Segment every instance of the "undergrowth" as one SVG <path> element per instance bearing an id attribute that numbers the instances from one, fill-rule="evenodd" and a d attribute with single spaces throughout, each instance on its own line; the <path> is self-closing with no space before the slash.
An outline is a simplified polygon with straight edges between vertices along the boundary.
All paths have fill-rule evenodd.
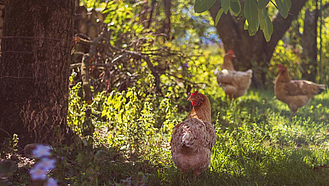
<path id="1" fill-rule="evenodd" d="M 94 97 L 94 101 L 91 105 L 81 104 L 72 104 L 69 109 L 76 114 L 69 117 L 70 124 L 81 136 L 87 142 L 73 148 L 75 154 L 71 157 L 77 160 L 75 168 L 70 170 L 76 176 L 63 175 L 62 182 L 80 185 L 87 184 L 106 185 L 110 184 L 125 185 L 254 185 L 326 185 L 329 180 L 327 166 L 329 162 L 328 139 L 328 92 L 315 97 L 307 106 L 299 110 L 298 115 L 289 119 L 290 111 L 285 104 L 275 99 L 272 90 L 260 91 L 249 90 L 245 96 L 230 102 L 219 88 L 207 94 L 206 90 L 199 90 L 208 95 L 212 104 L 212 114 L 213 124 L 217 133 L 217 141 L 212 153 L 212 159 L 210 167 L 200 175 L 195 183 L 192 182 L 192 175 L 188 175 L 186 180 L 182 180 L 182 176 L 172 162 L 169 145 L 173 126 L 183 120 L 189 111 L 179 112 L 174 98 L 169 91 L 166 98 L 162 98 L 152 94 L 143 94 L 143 90 L 131 88 L 123 92 L 99 93 Z M 91 122 L 95 129 L 93 135 L 83 135 L 81 124 L 85 121 L 83 116 L 87 108 L 92 110 Z M 71 94 L 71 99 L 75 100 L 77 92 L 73 87 Z M 61 156 L 67 156 L 65 151 Z M 81 174 L 76 174 L 78 169 Z M 84 103 L 80 99 L 79 103 Z M 78 119 L 73 119 L 78 115 Z"/>
<path id="2" fill-rule="evenodd" d="M 70 88 L 68 120 L 68 124 L 79 137 L 71 146 L 60 144 L 54 145 L 53 154 L 57 159 L 56 167 L 49 175 L 58 180 L 59 185 L 197 185 L 328 185 L 329 141 L 328 121 L 329 111 L 329 93 L 325 92 L 314 97 L 310 103 L 299 110 L 297 115 L 291 118 L 288 106 L 280 101 L 276 100 L 272 90 L 248 90 L 246 95 L 233 101 L 228 100 L 221 89 L 216 85 L 215 76 L 208 76 L 208 86 L 198 90 L 208 96 L 212 107 L 212 122 L 217 132 L 217 141 L 212 151 L 211 166 L 198 177 L 196 182 L 192 182 L 192 175 L 188 174 L 186 179 L 182 180 L 182 175 L 173 164 L 170 151 L 170 144 L 172 128 L 186 117 L 191 107 L 187 100 L 188 96 L 176 86 L 167 87 L 165 95 L 161 96 L 148 91 L 147 86 L 133 87 L 121 92 L 116 91 L 95 93 L 91 105 L 87 104 L 80 98 L 82 84 L 78 83 Z M 19 166 L 8 179 L 8 183 L 15 185 L 25 185 L 29 183 L 28 171 L 34 163 L 27 163 Z M 17 148 L 11 142 L 12 149 Z M 5 154 L 2 149 L 1 156 Z"/>

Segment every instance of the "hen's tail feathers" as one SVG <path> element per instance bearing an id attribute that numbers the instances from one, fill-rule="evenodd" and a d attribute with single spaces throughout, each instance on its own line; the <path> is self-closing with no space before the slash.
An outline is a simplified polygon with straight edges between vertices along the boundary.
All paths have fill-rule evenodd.
<path id="1" fill-rule="evenodd" d="M 319 94 L 326 90 L 327 88 L 327 86 L 322 84 L 320 85 L 319 86 L 318 93 L 316 94 Z"/>
<path id="2" fill-rule="evenodd" d="M 185 132 L 185 133 L 182 137 L 182 144 L 181 142 L 182 146 L 191 147 L 191 146 L 193 143 L 192 144 L 191 134 L 189 132 Z"/>
<path id="3" fill-rule="evenodd" d="M 250 76 L 251 78 L 252 76 L 253 71 L 250 69 L 246 71 Z"/>

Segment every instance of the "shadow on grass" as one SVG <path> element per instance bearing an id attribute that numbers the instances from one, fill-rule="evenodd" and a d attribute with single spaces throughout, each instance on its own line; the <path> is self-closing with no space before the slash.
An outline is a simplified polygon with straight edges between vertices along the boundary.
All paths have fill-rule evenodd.
<path id="1" fill-rule="evenodd" d="M 253 161 L 241 161 L 247 163 L 243 164 L 235 165 L 241 169 L 238 173 L 233 170 L 225 169 L 225 167 L 218 168 L 211 171 L 209 168 L 198 176 L 196 182 L 193 182 L 193 177 L 191 173 L 187 174 L 186 179 L 182 180 L 182 174 L 174 167 L 169 167 L 162 171 L 161 176 L 154 178 L 148 182 L 148 185 L 160 185 L 205 186 L 219 185 L 224 186 L 230 186 L 234 185 L 238 186 L 243 185 L 289 185 L 293 186 L 298 185 L 328 185 L 329 181 L 328 175 L 329 171 L 327 168 L 314 169 L 313 165 L 305 163 L 305 158 L 311 158 L 312 152 L 308 150 L 299 149 L 295 150 L 287 151 L 283 153 L 278 153 L 281 154 L 267 157 L 263 157 L 263 162 L 255 161 L 253 166 Z M 256 164 L 263 164 L 261 165 L 254 165 Z M 322 165 L 317 167 L 323 167 Z"/>

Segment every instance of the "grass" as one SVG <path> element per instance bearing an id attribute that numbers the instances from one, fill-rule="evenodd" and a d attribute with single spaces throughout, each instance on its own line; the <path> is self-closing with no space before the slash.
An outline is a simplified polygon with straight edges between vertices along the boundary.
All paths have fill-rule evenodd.
<path id="1" fill-rule="evenodd" d="M 329 161 L 328 157 L 329 153 L 328 148 L 328 126 L 326 122 L 328 119 L 328 93 L 316 97 L 305 107 L 298 112 L 298 116 L 293 117 L 291 121 L 289 119 L 290 112 L 285 104 L 275 99 L 272 93 L 268 91 L 250 91 L 247 95 L 233 102 L 226 102 L 224 98 L 220 98 L 212 99 L 215 107 L 213 112 L 218 113 L 216 119 L 215 126 L 217 133 L 217 142 L 213 149 L 212 159 L 210 168 L 201 175 L 196 183 L 191 183 L 191 175 L 185 182 L 180 180 L 177 175 L 166 174 L 167 184 L 174 185 L 178 184 L 181 185 L 328 185 L 328 170 L 325 168 Z"/>
<path id="2" fill-rule="evenodd" d="M 134 88 L 123 93 L 113 93 L 109 97 L 104 94 L 99 94 L 94 97 L 94 103 L 90 106 L 94 114 L 89 121 L 83 113 L 87 106 L 74 104 L 70 106 L 71 114 L 68 119 L 70 124 L 81 137 L 76 143 L 70 146 L 58 146 L 54 152 L 57 157 L 61 157 L 57 164 L 57 168 L 51 173 L 53 177 L 59 180 L 60 185 L 173 185 L 329 185 L 328 169 L 329 157 L 328 147 L 329 131 L 328 121 L 329 113 L 329 92 L 324 93 L 315 97 L 309 104 L 298 111 L 298 115 L 289 120 L 290 112 L 287 105 L 275 99 L 273 90 L 261 91 L 249 90 L 246 95 L 232 102 L 226 99 L 221 89 L 217 88 L 207 94 L 212 104 L 212 121 L 217 133 L 217 141 L 212 151 L 211 166 L 198 177 L 196 183 L 192 182 L 192 175 L 188 174 L 186 180 L 182 180 L 182 175 L 174 165 L 171 159 L 170 148 L 171 131 L 173 126 L 183 120 L 188 112 L 179 111 L 171 99 L 160 99 L 151 95 L 140 96 Z M 23 185 L 27 183 L 29 165 L 17 169 L 10 181 L 15 185 Z M 83 135 L 83 128 L 88 125 L 88 121 L 94 124 L 94 136 Z M 71 103 L 80 101 L 77 95 L 71 92 Z M 154 103 L 156 99 L 160 106 Z"/>
<path id="3" fill-rule="evenodd" d="M 163 154 L 158 154 L 153 157 L 142 153 L 138 155 L 134 161 L 139 162 L 144 162 L 144 166 L 153 168 L 141 169 L 138 165 L 130 167 L 132 176 L 136 172 L 145 175 L 145 185 L 325 185 L 329 182 L 327 168 L 325 168 L 329 161 L 328 140 L 328 109 L 329 104 L 328 100 L 329 94 L 327 93 L 317 96 L 305 107 L 299 110 L 298 115 L 289 120 L 290 111 L 285 104 L 275 99 L 272 91 L 254 91 L 250 90 L 247 95 L 235 101 L 231 102 L 224 97 L 213 97 L 209 96 L 212 101 L 213 119 L 213 123 L 217 132 L 217 142 L 213 149 L 211 167 L 199 176 L 196 183 L 192 183 L 192 175 L 188 175 L 185 181 L 181 179 L 181 174 L 175 167 L 171 161 L 169 145 L 163 149 Z M 163 135 L 162 140 L 169 142 L 171 135 Z M 148 150 L 148 153 L 156 153 L 157 147 L 155 146 L 153 150 Z M 150 161 L 154 157 L 159 161 Z M 145 150 L 150 147 L 140 147 Z M 147 143 L 143 145 L 152 145 Z"/>

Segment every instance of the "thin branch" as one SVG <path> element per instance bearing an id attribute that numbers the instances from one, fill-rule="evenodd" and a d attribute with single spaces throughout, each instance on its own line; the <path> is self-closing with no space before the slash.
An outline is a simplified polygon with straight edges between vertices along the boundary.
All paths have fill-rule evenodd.
<path id="1" fill-rule="evenodd" d="M 115 64 L 113 63 L 106 63 L 108 64 L 102 63 L 96 63 L 94 64 L 93 62 L 92 64 L 88 64 L 88 66 L 93 66 L 102 67 L 109 68 L 113 66 Z M 71 64 L 70 67 L 71 69 L 81 67 L 82 63 L 74 63 L 76 64 Z"/>
<path id="2" fill-rule="evenodd" d="M 278 9 L 277 5 L 271 0 L 270 1 L 276 8 L 277 9 Z"/>
<path id="3" fill-rule="evenodd" d="M 322 6 L 322 10 L 327 9 L 329 7 L 329 3 L 326 3 L 326 4 Z"/>
<path id="4" fill-rule="evenodd" d="M 23 77 L 9 76 L 2 76 L 4 77 L 0 77 L 0 79 L 12 78 L 13 79 L 32 79 L 35 77 Z"/>
<path id="5" fill-rule="evenodd" d="M 198 86 L 203 85 L 201 84 L 208 86 L 206 87 L 210 87 L 210 85 L 206 83 L 202 82 L 203 83 L 196 83 L 184 78 L 179 77 L 171 73 L 167 72 L 166 74 L 168 75 L 176 78 L 184 81 L 189 83 L 190 84 L 197 85 Z"/>
<path id="6" fill-rule="evenodd" d="M 92 63 L 90 64 L 89 62 L 88 66 L 96 66 L 110 68 L 119 60 L 122 58 L 127 56 L 127 53 L 123 53 L 125 54 L 120 55 L 112 60 L 110 63 Z M 76 64 L 71 64 L 70 67 L 71 69 L 79 67 L 83 64 L 81 63 L 74 63 Z M 79 53 L 79 54 L 84 55 L 85 55 L 84 53 L 80 52 Z"/>
<path id="7" fill-rule="evenodd" d="M 2 131 L 8 135 L 8 137 L 12 137 L 7 131 L 1 128 L 0 127 L 0 131 Z"/>
<path id="8" fill-rule="evenodd" d="M 148 66 L 151 71 L 152 75 L 154 76 L 155 80 L 156 91 L 162 94 L 160 87 L 160 77 L 150 59 L 149 56 L 141 54 L 141 53 L 134 51 L 124 50 L 123 48 L 123 51 L 134 56 L 137 56 L 145 61 L 146 61 Z"/>

